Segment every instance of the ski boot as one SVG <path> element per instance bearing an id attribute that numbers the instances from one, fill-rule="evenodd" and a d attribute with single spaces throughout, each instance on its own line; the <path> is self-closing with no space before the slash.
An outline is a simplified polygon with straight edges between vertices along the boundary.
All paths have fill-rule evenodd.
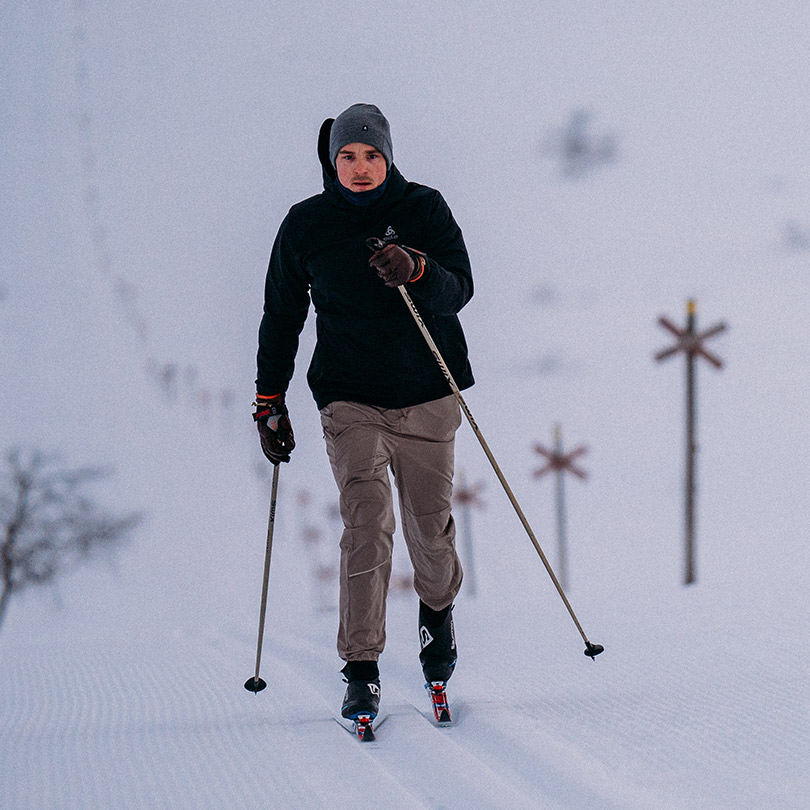
<path id="1" fill-rule="evenodd" d="M 375 740 L 373 723 L 379 711 L 380 691 L 380 683 L 377 662 L 362 661 L 364 662 L 349 662 L 342 671 L 346 678 L 348 683 L 341 710 L 341 716 L 354 722 L 354 731 L 358 739 L 362 742 L 371 742 Z"/>
<path id="2" fill-rule="evenodd" d="M 457 651 L 452 618 L 452 604 L 440 611 L 434 611 L 420 600 L 419 609 L 419 630 L 421 649 L 419 657 L 426 683 L 441 681 L 445 682 L 451 677 L 457 658 Z"/>
<path id="3" fill-rule="evenodd" d="M 446 691 L 447 682 L 451 676 L 457 660 L 457 652 L 452 617 L 452 604 L 441 611 L 435 611 L 420 601 L 419 618 L 419 631 L 421 647 L 420 659 L 426 683 L 425 687 L 429 694 L 436 722 L 441 725 L 450 724 L 451 718 Z"/>
<path id="4" fill-rule="evenodd" d="M 359 714 L 369 715 L 372 720 L 378 714 L 380 697 L 380 683 L 377 663 L 372 661 L 363 661 L 359 662 L 349 662 L 342 671 L 348 683 L 341 710 L 341 714 L 344 718 L 355 719 Z"/>

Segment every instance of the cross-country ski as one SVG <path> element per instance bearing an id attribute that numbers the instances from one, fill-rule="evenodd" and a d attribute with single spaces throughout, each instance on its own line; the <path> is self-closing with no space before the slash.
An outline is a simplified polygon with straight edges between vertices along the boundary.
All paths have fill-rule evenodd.
<path id="1" fill-rule="evenodd" d="M 437 724 L 441 726 L 447 726 L 451 724 L 452 720 L 447 695 L 447 684 L 443 681 L 434 681 L 424 685 L 430 698 L 432 710 Z"/>
<path id="2" fill-rule="evenodd" d="M 334 717 L 335 721 L 346 731 L 362 743 L 377 742 L 376 732 L 383 724 L 387 718 L 387 714 L 382 714 L 372 717 L 369 715 L 361 714 L 354 718 L 350 719 L 342 717 Z"/>

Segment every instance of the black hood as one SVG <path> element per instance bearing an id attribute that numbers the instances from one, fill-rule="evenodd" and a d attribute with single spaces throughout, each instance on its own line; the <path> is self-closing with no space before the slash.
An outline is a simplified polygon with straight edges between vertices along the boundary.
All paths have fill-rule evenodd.
<path id="1" fill-rule="evenodd" d="M 327 118 L 321 126 L 319 133 L 317 149 L 318 157 L 322 167 L 324 183 L 324 187 L 327 188 L 336 182 L 336 171 L 330 160 L 329 153 L 329 146 L 331 130 L 335 119 L 331 118 Z M 326 184 L 329 180 L 329 185 Z"/>

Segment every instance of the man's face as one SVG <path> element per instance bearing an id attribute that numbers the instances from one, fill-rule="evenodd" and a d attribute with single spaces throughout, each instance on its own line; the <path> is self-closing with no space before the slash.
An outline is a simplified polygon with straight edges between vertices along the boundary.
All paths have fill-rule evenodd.
<path id="1" fill-rule="evenodd" d="M 339 182 L 346 188 L 354 192 L 362 192 L 371 190 L 381 185 L 385 180 L 387 173 L 387 166 L 384 156 L 375 148 L 369 145 L 360 143 L 352 143 L 344 146 L 339 150 L 336 159 L 336 169 Z"/>

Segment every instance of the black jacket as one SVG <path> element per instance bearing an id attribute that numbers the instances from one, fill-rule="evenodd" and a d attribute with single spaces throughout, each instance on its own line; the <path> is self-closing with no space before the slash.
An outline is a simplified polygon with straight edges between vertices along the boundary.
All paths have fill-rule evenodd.
<path id="1" fill-rule="evenodd" d="M 462 234 L 441 194 L 436 190 L 406 181 L 392 165 L 383 197 L 368 206 L 356 206 L 344 198 L 336 187 L 335 171 L 323 152 L 331 120 L 322 129 L 319 150 L 324 173 L 324 192 L 293 206 L 282 223 L 272 249 L 265 286 L 265 308 L 259 331 L 257 393 L 268 395 L 285 392 L 292 377 L 299 336 L 307 316 L 311 296 L 315 308 L 317 341 L 307 378 L 319 409 L 338 399 L 389 408 L 400 408 L 427 402 L 451 394 L 450 388 L 398 290 L 386 287 L 368 263 L 371 254 L 365 239 L 376 236 L 426 253 L 427 267 L 421 278 L 405 285 L 460 389 L 474 384 L 464 337 L 457 314 L 473 295 L 471 270 Z"/>

